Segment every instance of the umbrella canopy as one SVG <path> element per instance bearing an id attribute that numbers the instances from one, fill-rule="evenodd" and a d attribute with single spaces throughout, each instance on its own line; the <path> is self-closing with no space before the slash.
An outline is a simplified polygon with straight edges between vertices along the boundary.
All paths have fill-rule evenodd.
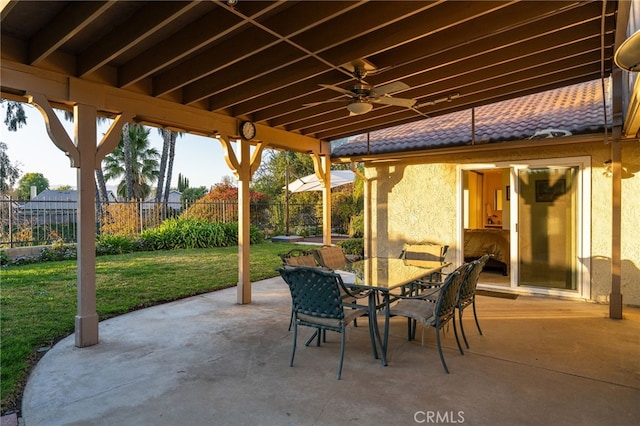
<path id="1" fill-rule="evenodd" d="M 323 189 L 321 181 L 320 181 L 315 173 L 307 176 L 297 179 L 288 185 L 288 190 L 292 192 L 319 191 Z M 355 176 L 354 171 L 346 170 L 331 170 L 331 188 L 354 182 Z"/>

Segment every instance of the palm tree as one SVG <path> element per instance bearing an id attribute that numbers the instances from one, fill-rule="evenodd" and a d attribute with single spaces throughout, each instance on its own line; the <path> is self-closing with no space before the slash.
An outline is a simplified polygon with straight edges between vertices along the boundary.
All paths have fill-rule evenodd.
<path id="1" fill-rule="evenodd" d="M 164 203 L 166 207 L 168 205 L 171 182 L 172 172 L 175 155 L 175 148 L 177 137 L 181 135 L 181 133 L 171 131 L 169 142 L 169 147 L 168 160 L 166 182 L 164 194 Z"/>
<path id="2" fill-rule="evenodd" d="M 156 191 L 155 200 L 156 204 L 158 204 L 162 201 L 163 197 L 163 188 L 168 154 L 172 131 L 167 129 L 158 129 L 159 134 L 163 137 L 163 147 L 162 151 Z"/>
<path id="3" fill-rule="evenodd" d="M 130 123 L 125 123 L 122 129 L 121 138 L 121 143 L 123 147 L 124 173 L 125 177 L 124 182 L 125 199 L 130 200 L 134 198 L 133 170 L 132 165 L 133 159 L 131 149 L 131 139 L 129 130 L 130 126 Z"/>
<path id="4" fill-rule="evenodd" d="M 148 139 L 149 130 L 139 124 L 130 124 L 126 133 L 128 137 L 130 149 L 130 156 L 125 155 L 125 141 L 127 138 L 122 137 L 119 145 L 112 153 L 105 157 L 104 164 L 105 175 L 104 176 L 107 180 L 114 179 L 122 179 L 118 185 L 117 192 L 119 196 L 127 198 L 127 168 L 130 167 L 131 184 L 132 188 L 131 195 L 128 199 L 133 199 L 142 200 L 148 197 L 151 192 L 151 183 L 157 178 L 159 165 L 158 160 L 160 155 L 156 149 L 150 147 L 150 143 Z M 127 166 L 127 156 L 131 159 Z"/>
<path id="5" fill-rule="evenodd" d="M 182 134 L 166 129 L 159 129 L 159 133 L 163 139 L 163 147 L 162 152 L 155 199 L 156 204 L 164 203 L 165 210 L 168 204 L 169 193 L 171 188 L 171 182 L 173 163 L 175 156 L 175 145 L 177 137 Z M 165 181 L 165 175 L 166 177 L 166 184 Z"/>
<path id="6" fill-rule="evenodd" d="M 101 213 L 103 204 L 105 206 L 109 204 L 109 200 L 102 165 L 95 170 L 96 198 L 96 211 Z M 72 112 L 64 110 L 64 117 L 67 121 L 72 122 L 74 121 L 74 116 Z M 106 122 L 108 120 L 104 117 L 98 116 L 97 121 L 98 124 Z"/>

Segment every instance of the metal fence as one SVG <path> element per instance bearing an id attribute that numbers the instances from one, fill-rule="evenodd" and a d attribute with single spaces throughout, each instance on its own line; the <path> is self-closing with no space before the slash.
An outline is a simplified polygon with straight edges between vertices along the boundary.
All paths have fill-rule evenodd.
<path id="1" fill-rule="evenodd" d="M 37 245 L 46 245 L 59 240 L 69 243 L 77 242 L 77 200 L 31 200 L 25 203 L 10 199 L 0 200 L 0 248 L 8 248 Z M 190 203 L 171 203 L 167 205 L 150 202 L 116 202 L 96 208 L 96 234 L 138 234 L 147 229 L 158 227 L 169 218 L 195 218 L 215 222 L 233 223 L 238 221 L 238 204 L 234 202 L 205 202 L 198 201 Z M 250 203 L 251 224 L 262 230 L 266 236 L 288 234 L 307 235 L 320 235 L 322 231 L 322 206 L 317 204 L 277 203 Z M 334 222 L 334 228 L 343 231 L 346 225 Z"/>

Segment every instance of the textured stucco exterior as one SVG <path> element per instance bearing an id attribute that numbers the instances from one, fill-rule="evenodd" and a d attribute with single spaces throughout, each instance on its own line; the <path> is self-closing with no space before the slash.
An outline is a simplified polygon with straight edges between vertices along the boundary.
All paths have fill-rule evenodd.
<path id="1" fill-rule="evenodd" d="M 486 164 L 530 160 L 588 156 L 591 160 L 591 169 L 584 172 L 590 174 L 591 194 L 584 207 L 590 209 L 590 221 L 586 225 L 590 240 L 589 258 L 583 261 L 587 264 L 591 300 L 601 303 L 607 303 L 611 289 L 612 217 L 612 177 L 606 173 L 605 162 L 611 159 L 611 146 L 600 140 L 540 149 L 520 148 L 516 150 L 503 149 L 484 153 L 462 153 L 453 155 L 425 157 L 421 160 L 413 159 L 409 162 L 366 166 L 366 173 L 371 185 L 371 219 L 372 255 L 385 256 L 397 256 L 406 242 L 434 241 L 451 246 L 449 259 L 455 259 L 456 250 L 460 250 L 458 242 L 457 188 L 460 183 L 458 166 L 462 164 Z M 622 142 L 622 228 L 621 251 L 622 266 L 621 289 L 624 304 L 640 305 L 640 143 L 636 141 Z"/>

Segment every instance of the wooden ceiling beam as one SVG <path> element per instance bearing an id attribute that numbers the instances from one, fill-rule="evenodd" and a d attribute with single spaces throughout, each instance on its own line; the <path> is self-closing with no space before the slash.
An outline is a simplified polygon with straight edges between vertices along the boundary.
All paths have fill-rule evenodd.
<path id="1" fill-rule="evenodd" d="M 40 32 L 33 37 L 29 44 L 29 63 L 32 65 L 37 65 L 44 59 L 50 55 L 79 33 L 92 24 L 98 19 L 108 10 L 117 3 L 108 1 L 92 1 L 90 2 L 72 2 L 66 5 L 56 18 Z"/>
<path id="2" fill-rule="evenodd" d="M 209 45 L 227 36 L 243 25 L 242 21 L 234 15 L 227 12 L 222 8 L 217 8 L 195 21 L 167 39 L 162 44 L 156 45 L 137 56 L 121 66 L 118 71 L 118 81 L 119 87 L 126 87 L 154 74 L 166 67 L 178 63 L 183 59 Z"/>
<path id="3" fill-rule="evenodd" d="M 121 54 L 172 22 L 198 5 L 198 1 L 167 1 L 155 3 L 153 8 L 140 8 L 130 18 L 123 22 L 107 35 L 92 45 L 78 56 L 78 75 L 82 77 L 94 72 L 114 60 Z"/>

